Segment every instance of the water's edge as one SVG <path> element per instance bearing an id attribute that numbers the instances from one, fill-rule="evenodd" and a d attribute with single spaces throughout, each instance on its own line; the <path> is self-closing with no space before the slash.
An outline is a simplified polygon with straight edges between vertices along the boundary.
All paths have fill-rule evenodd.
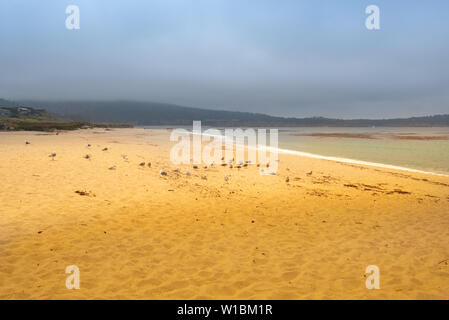
<path id="1" fill-rule="evenodd" d="M 438 176 L 443 177 L 449 177 L 449 174 L 446 174 L 410 168 L 394 165 L 379 163 L 353 159 L 321 155 L 305 152 L 288 149 L 279 148 L 275 148 L 267 146 L 266 149 L 269 151 L 273 151 L 282 154 L 286 154 L 304 157 L 316 159 L 332 161 L 336 162 L 354 164 L 373 167 L 403 171 L 414 173 L 418 173 L 422 174 Z M 217 137 L 223 139 L 223 141 L 227 141 L 226 140 L 224 135 L 211 135 L 202 133 L 202 135 L 207 135 L 213 137 Z M 197 134 L 191 132 L 188 134 Z"/>

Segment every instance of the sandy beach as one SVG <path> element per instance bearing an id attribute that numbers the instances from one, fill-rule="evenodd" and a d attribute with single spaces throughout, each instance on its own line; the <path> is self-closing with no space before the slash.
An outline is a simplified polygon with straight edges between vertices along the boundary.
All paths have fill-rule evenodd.
<path id="1" fill-rule="evenodd" d="M 449 299 L 449 178 L 282 154 L 277 175 L 261 176 L 256 165 L 240 169 L 218 166 L 195 169 L 188 165 L 175 165 L 170 162 L 170 131 L 149 129 L 91 129 L 60 133 L 0 132 L 0 299 Z M 380 269 L 380 290 L 367 290 L 365 286 L 365 267 L 376 264 Z M 79 266 L 81 278 L 81 290 L 68 290 L 65 285 L 68 265 Z M 56 152 L 54 160 L 48 155 Z"/>

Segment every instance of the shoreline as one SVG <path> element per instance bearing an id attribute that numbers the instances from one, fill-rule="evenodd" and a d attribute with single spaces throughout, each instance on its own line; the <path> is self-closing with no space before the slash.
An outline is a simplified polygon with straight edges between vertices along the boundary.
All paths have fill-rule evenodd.
<path id="1" fill-rule="evenodd" d="M 278 148 L 280 147 L 275 148 L 267 146 L 267 151 L 274 150 L 281 154 L 288 154 L 303 157 L 330 161 L 344 163 L 355 164 L 365 166 L 396 170 L 409 172 L 436 176 L 443 177 L 449 177 L 449 173 L 445 173 L 429 171 L 388 164 L 374 162 L 347 158 L 321 155 L 307 152 L 299 151 L 290 149 Z M 213 137 L 219 137 L 223 139 L 224 143 L 226 142 L 225 136 L 210 135 L 202 133 L 202 135 L 205 135 Z M 188 134 L 197 134 L 191 132 Z M 257 150 L 257 146 L 255 149 Z"/>
<path id="2" fill-rule="evenodd" d="M 310 153 L 288 149 L 277 148 L 279 153 L 288 154 L 310 158 L 317 159 L 332 161 L 336 162 L 345 163 L 356 164 L 364 166 L 377 167 L 386 169 L 390 169 L 423 174 L 438 176 L 443 177 L 449 177 L 449 174 L 445 174 L 441 173 L 410 168 L 395 165 L 385 164 L 353 159 L 336 157 L 330 156 L 326 156 Z M 270 147 L 266 148 L 270 150 Z"/>

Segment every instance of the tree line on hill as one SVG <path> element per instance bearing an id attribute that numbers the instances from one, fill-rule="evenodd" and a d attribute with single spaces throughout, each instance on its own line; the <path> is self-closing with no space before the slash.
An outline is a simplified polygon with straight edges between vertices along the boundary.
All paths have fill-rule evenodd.
<path id="1" fill-rule="evenodd" d="M 204 125 L 218 127 L 230 126 L 239 127 L 372 127 L 441 127 L 449 126 L 449 114 L 420 117 L 389 119 L 356 119 L 348 120 L 319 117 L 304 118 L 278 117 L 257 113 L 229 111 L 221 111 L 187 107 L 171 104 L 152 102 L 118 101 L 26 101 L 12 102 L 0 99 L 0 107 L 3 105 L 26 106 L 38 109 L 43 109 L 59 120 L 97 123 L 126 124 L 137 126 L 150 126 L 154 125 L 175 126 L 190 126 L 194 120 L 201 120 Z"/>

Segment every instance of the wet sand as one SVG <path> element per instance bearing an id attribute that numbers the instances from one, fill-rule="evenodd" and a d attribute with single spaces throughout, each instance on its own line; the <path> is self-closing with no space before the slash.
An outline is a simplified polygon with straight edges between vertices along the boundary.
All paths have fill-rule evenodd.
<path id="1" fill-rule="evenodd" d="M 0 134 L 0 299 L 348 299 L 447 299 L 449 295 L 449 178 L 281 154 L 278 175 L 262 177 L 254 165 L 239 169 L 219 166 L 195 169 L 188 165 L 173 165 L 169 158 L 170 144 L 167 130 L 121 129 L 109 131 L 95 129 L 53 134 L 22 132 Z M 367 290 L 365 286 L 365 267 L 376 264 L 380 269 L 380 290 Z M 81 273 L 81 290 L 67 290 L 65 268 L 77 264 Z M 56 153 L 53 161 L 48 155 Z"/>

